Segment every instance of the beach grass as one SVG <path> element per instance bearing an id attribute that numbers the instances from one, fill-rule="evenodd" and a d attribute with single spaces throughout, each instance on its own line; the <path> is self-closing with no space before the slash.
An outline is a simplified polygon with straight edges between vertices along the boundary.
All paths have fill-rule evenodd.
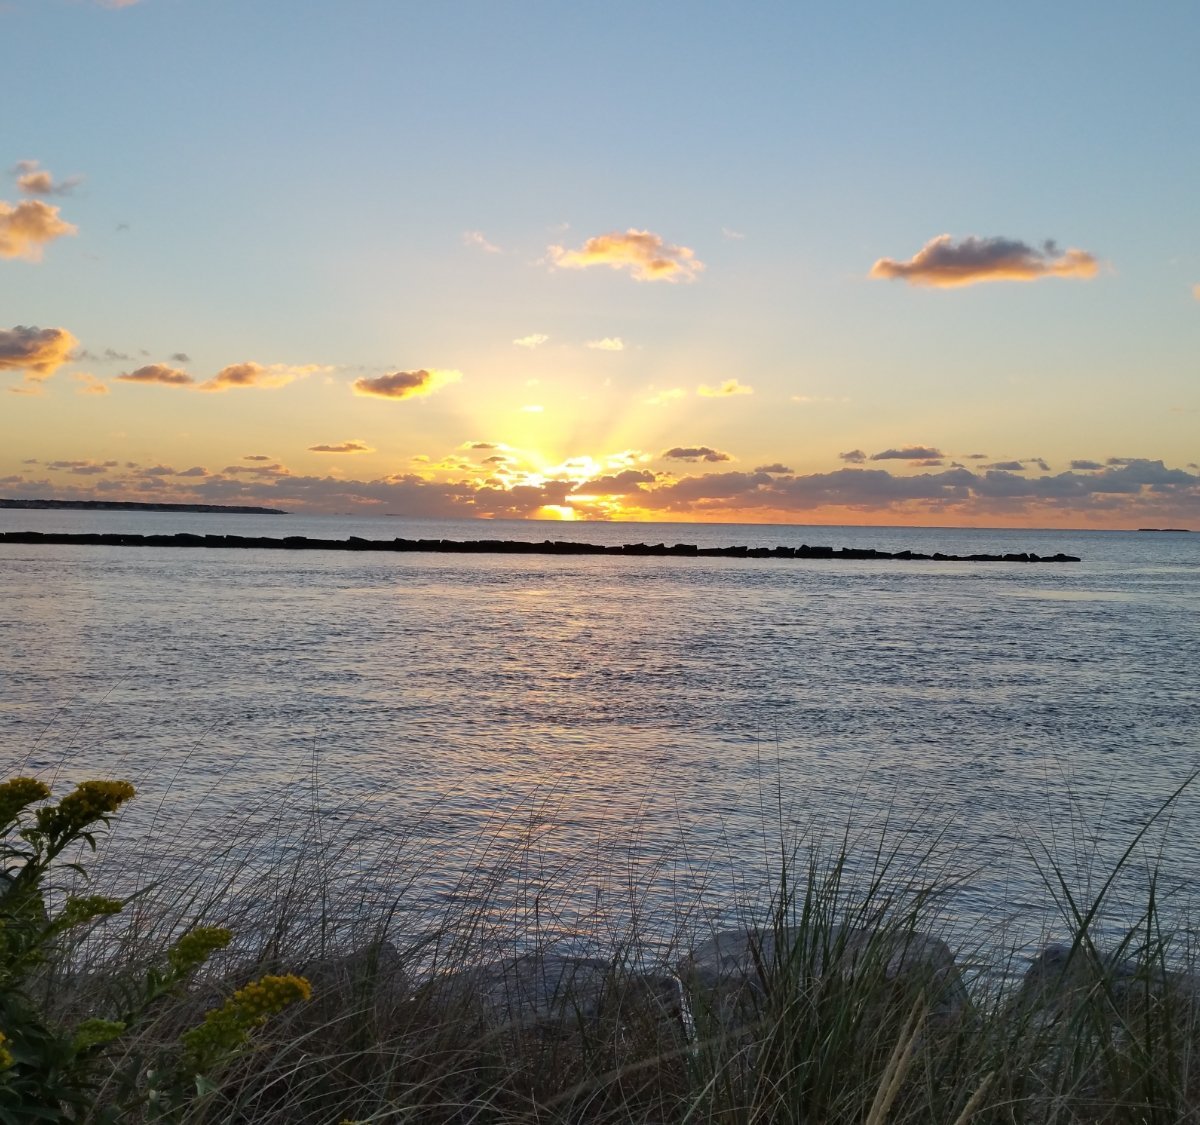
<path id="1" fill-rule="evenodd" d="M 278 1123 L 404 1122 L 554 1123 L 581 1122 L 1030 1125 L 1200 1122 L 1200 980 L 1184 929 L 1169 929 L 1153 869 L 1138 913 L 1117 930 L 1105 908 L 1121 871 L 1140 860 L 1147 824 L 1085 899 L 1049 850 L 1032 852 L 1061 919 L 1060 942 L 1032 962 L 1027 949 L 997 947 L 994 933 L 950 941 L 939 910 L 957 879 L 937 837 L 916 858 L 882 832 L 866 851 L 853 833 L 777 842 L 770 889 L 717 934 L 699 911 L 669 918 L 638 910 L 580 912 L 570 900 L 570 872 L 555 871 L 556 895 L 545 893 L 535 841 L 509 829 L 479 843 L 474 866 L 450 881 L 442 913 L 414 928 L 405 897 L 427 855 L 398 836 L 388 870 L 356 883 L 357 841 L 328 838 L 310 817 L 307 832 L 265 856 L 251 847 L 262 825 L 206 849 L 202 863 L 169 862 L 146 850 L 122 866 L 121 907 L 47 933 L 36 958 L 18 967 L 13 936 L 22 925 L 46 928 L 82 892 L 89 851 L 63 851 L 43 875 L 43 920 L 17 912 L 11 886 L 24 861 L 7 859 L 0 1017 L 0 1122 L 79 1121 Z M 126 1027 L 88 1050 L 75 1096 L 24 1104 L 18 1091 L 39 1066 L 10 1018 L 18 991 L 48 1034 L 66 1043 L 83 1027 L 124 1017 Z M 296 976 L 308 983 L 233 1040 L 196 1039 L 214 1012 L 250 1012 L 247 988 Z M 185 935 L 219 928 L 231 935 L 169 979 Z M 29 844 L 19 833 L 51 801 L 29 807 L 5 839 L 12 855 Z M 705 948 L 730 954 L 715 975 Z M 954 948 L 951 963 L 939 959 L 943 935 Z"/>

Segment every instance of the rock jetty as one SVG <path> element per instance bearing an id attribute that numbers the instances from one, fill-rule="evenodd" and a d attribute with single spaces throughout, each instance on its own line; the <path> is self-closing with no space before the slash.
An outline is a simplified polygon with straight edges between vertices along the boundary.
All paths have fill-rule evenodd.
<path id="1" fill-rule="evenodd" d="M 567 541 L 540 541 L 408 539 L 370 540 L 354 536 L 344 540 L 310 538 L 301 536 L 271 537 L 182 533 L 149 535 L 117 533 L 50 533 L 27 531 L 0 532 L 0 543 L 40 545 L 67 545 L 233 549 L 305 550 L 532 555 L 602 555 L 668 557 L 709 557 L 755 559 L 798 559 L 875 560 L 1006 563 L 1051 563 L 1080 562 L 1079 557 L 1064 554 L 1040 555 L 1031 552 L 960 555 L 909 551 L 891 552 L 859 548 L 802 545 L 798 547 L 702 547 L 692 544 L 639 543 L 609 546 Z"/>

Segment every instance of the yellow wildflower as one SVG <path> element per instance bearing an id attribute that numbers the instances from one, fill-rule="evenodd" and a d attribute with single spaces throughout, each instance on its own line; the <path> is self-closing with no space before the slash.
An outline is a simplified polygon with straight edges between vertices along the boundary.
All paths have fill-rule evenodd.
<path id="1" fill-rule="evenodd" d="M 135 796 L 135 790 L 132 784 L 126 781 L 93 781 L 82 782 L 56 806 L 48 806 L 39 810 L 37 816 L 37 828 L 48 835 L 61 837 L 72 835 L 96 821 L 115 813 L 120 806 Z"/>
<path id="2" fill-rule="evenodd" d="M 17 777 L 0 784 L 0 827 L 5 827 L 11 824 L 22 810 L 34 802 L 50 796 L 50 788 L 39 780 L 27 777 Z"/>
<path id="3" fill-rule="evenodd" d="M 178 973 L 183 974 L 200 965 L 215 951 L 226 947 L 232 939 L 232 932 L 224 927 L 208 926 L 200 926 L 190 931 L 179 939 L 168 955 L 171 966 Z"/>
<path id="4" fill-rule="evenodd" d="M 125 905 L 119 900 L 97 895 L 69 898 L 55 924 L 60 929 L 67 929 L 89 921 L 97 917 L 119 913 Z"/>
<path id="5" fill-rule="evenodd" d="M 126 1029 L 126 1024 L 122 1021 L 117 1021 L 93 1018 L 82 1022 L 76 1030 L 72 1043 L 75 1052 L 82 1052 L 92 1047 L 108 1044 L 120 1036 Z"/>
<path id="6" fill-rule="evenodd" d="M 224 1055 L 244 1044 L 250 1030 L 263 1025 L 270 1015 L 276 1014 L 292 1003 L 311 998 L 311 986 L 305 978 L 289 974 L 280 976 L 267 975 L 235 992 L 222 1006 L 207 1013 L 203 1023 L 184 1034 L 180 1039 L 194 1068 L 203 1070 Z"/>

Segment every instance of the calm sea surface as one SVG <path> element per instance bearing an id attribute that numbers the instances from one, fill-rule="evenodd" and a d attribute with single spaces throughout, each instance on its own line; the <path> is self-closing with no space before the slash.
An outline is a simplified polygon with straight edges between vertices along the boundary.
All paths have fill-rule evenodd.
<path id="1" fill-rule="evenodd" d="M 867 528 L 443 522 L 382 519 L 0 511 L 0 530 L 104 530 L 369 537 L 572 539 L 592 542 L 858 546 L 956 553 L 1022 551 L 1080 554 L 1080 565 L 300 553 L 0 545 L 0 763 L 66 783 L 90 776 L 130 776 L 141 789 L 108 859 L 185 857 L 202 865 L 233 838 L 280 864 L 319 838 L 347 883 L 399 893 L 413 923 L 464 894 L 463 872 L 487 873 L 498 927 L 535 908 L 540 925 L 565 933 L 635 913 L 721 918 L 757 894 L 779 845 L 851 831 L 853 855 L 866 858 L 882 832 L 914 872 L 925 848 L 945 877 L 961 876 L 939 907 L 949 927 L 1023 941 L 1064 930 L 1038 866 L 1052 856 L 1077 890 L 1094 889 L 1141 827 L 1200 765 L 1200 534 Z M 1159 820 L 1112 902 L 1118 917 L 1135 910 L 1148 865 L 1157 861 L 1171 919 L 1185 925 L 1200 875 L 1200 781 Z"/>

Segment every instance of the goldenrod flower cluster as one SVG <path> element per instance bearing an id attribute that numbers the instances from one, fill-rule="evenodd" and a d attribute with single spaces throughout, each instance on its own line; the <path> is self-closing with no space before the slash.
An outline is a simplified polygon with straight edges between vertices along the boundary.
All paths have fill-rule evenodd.
<path id="1" fill-rule="evenodd" d="M 293 1002 L 310 999 L 311 987 L 307 979 L 289 974 L 280 976 L 267 975 L 235 992 L 222 1006 L 207 1013 L 202 1024 L 185 1033 L 180 1039 L 193 1065 L 201 1069 L 222 1054 L 235 1049 L 245 1041 L 249 1031 L 264 1024 L 268 1017 L 281 1011 Z"/>
<path id="2" fill-rule="evenodd" d="M 4 1033 L 0 1031 L 0 1073 L 12 1067 L 14 1062 L 14 1058 L 11 1052 L 6 1045 L 8 1040 Z"/>
<path id="3" fill-rule="evenodd" d="M 178 973 L 183 974 L 200 965 L 214 952 L 227 946 L 233 937 L 231 931 L 223 927 L 209 926 L 200 926 L 190 931 L 179 939 L 168 954 L 171 966 Z"/>
<path id="4" fill-rule="evenodd" d="M 22 810 L 34 802 L 50 796 L 50 788 L 39 780 L 27 777 L 17 777 L 0 784 L 0 827 L 5 827 L 11 824 Z"/>
<path id="5" fill-rule="evenodd" d="M 123 904 L 120 900 L 98 895 L 74 897 L 68 899 L 56 922 L 56 926 L 61 929 L 67 929 L 81 924 L 98 917 L 116 914 L 122 910 Z"/>
<path id="6" fill-rule="evenodd" d="M 95 1018 L 87 1020 L 80 1024 L 75 1033 L 72 1043 L 75 1052 L 81 1052 L 93 1047 L 110 1043 L 126 1030 L 126 1024 L 122 1021 L 117 1021 Z"/>
<path id="7" fill-rule="evenodd" d="M 69 836 L 98 820 L 114 813 L 121 805 L 135 796 L 135 790 L 132 784 L 126 781 L 104 781 L 95 780 L 82 782 L 55 806 L 44 807 L 37 812 L 37 828 L 47 835 L 57 837 Z"/>
<path id="8" fill-rule="evenodd" d="M 282 975 L 267 975 L 235 992 L 231 1000 L 243 1015 L 252 1021 L 251 1026 L 260 1025 L 268 1017 L 281 1011 L 291 1003 L 301 1000 L 308 1000 L 311 995 L 311 986 L 307 979 L 292 974 Z"/>

